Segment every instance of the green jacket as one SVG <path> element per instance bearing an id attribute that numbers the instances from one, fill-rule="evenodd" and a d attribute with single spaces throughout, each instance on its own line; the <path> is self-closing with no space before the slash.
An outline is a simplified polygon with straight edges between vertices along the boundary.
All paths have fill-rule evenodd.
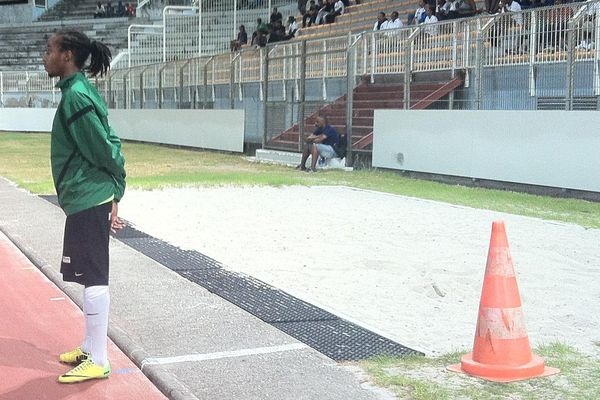
<path id="1" fill-rule="evenodd" d="M 58 82 L 56 86 L 61 89 L 62 97 L 53 122 L 51 142 L 51 164 L 54 183 L 60 205 L 66 214 L 70 215 L 94 207 L 114 197 L 117 202 L 122 198 L 125 188 L 124 156 L 121 154 L 121 142 L 107 122 L 108 113 L 106 105 L 94 86 L 90 83 L 83 73 L 79 72 Z"/>

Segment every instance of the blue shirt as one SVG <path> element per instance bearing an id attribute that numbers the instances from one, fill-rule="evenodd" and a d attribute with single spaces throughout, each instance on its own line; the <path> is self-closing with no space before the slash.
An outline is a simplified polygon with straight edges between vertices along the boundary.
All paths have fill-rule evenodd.
<path id="1" fill-rule="evenodd" d="M 324 134 L 326 135 L 326 137 L 322 144 L 329 145 L 333 147 L 337 147 L 339 143 L 339 135 L 334 128 L 329 125 L 327 125 L 323 128 L 317 128 L 314 133 L 315 136 L 318 136 Z"/>

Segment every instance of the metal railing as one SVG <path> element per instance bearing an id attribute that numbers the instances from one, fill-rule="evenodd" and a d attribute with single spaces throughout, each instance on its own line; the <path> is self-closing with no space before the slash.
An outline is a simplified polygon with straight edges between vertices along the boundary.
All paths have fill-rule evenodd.
<path id="1" fill-rule="evenodd" d="M 248 1 L 242 0 L 207 0 L 200 3 L 196 2 L 186 5 L 167 5 L 162 8 L 162 25 L 132 25 L 129 32 L 128 51 L 130 55 L 130 62 L 129 67 L 137 65 L 171 61 L 211 55 L 220 54 L 229 50 L 231 41 L 237 36 L 239 25 L 245 25 L 249 41 L 251 41 L 253 32 L 258 18 L 262 18 L 264 22 L 268 22 L 272 6 L 279 6 L 284 13 L 296 14 L 296 3 L 289 0 Z M 143 9 L 153 2 L 142 2 L 139 9 Z"/>
<path id="2" fill-rule="evenodd" d="M 362 135 L 353 125 L 353 91 L 359 82 L 394 81 L 402 92 L 395 104 L 408 109 L 423 96 L 413 84 L 424 76 L 444 76 L 445 81 L 461 75 L 463 85 L 433 105 L 440 108 L 485 109 L 598 109 L 600 84 L 600 0 L 523 11 L 440 22 L 431 26 L 421 25 L 390 31 L 367 32 L 317 39 L 297 39 L 260 48 L 149 64 L 142 66 L 112 70 L 107 77 L 95 81 L 111 108 L 245 108 L 256 115 L 251 121 L 260 141 L 267 146 L 272 138 L 288 131 L 300 135 L 287 144 L 298 150 L 302 145 L 301 137 L 317 110 L 327 105 L 336 110 L 338 121 L 345 117 L 345 132 Z M 30 97 L 46 90 L 48 103 L 54 102 L 59 94 L 48 81 L 44 87 L 33 75 L 0 74 L 0 99 L 5 107 L 19 93 Z M 138 32 L 132 27 L 132 38 L 137 38 Z"/>

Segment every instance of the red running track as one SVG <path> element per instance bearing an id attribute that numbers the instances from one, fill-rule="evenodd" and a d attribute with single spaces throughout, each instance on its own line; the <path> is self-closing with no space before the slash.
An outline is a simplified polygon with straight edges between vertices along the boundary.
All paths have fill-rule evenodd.
<path id="1" fill-rule="evenodd" d="M 166 398 L 120 350 L 109 340 L 108 352 L 112 367 L 112 375 L 107 379 L 65 385 L 57 383 L 57 377 L 71 368 L 58 362 L 58 354 L 72 349 L 80 345 L 84 330 L 82 311 L 58 288 L 43 275 L 4 235 L 0 234 L 0 400 L 67 400 L 76 399 L 95 400 L 99 399 L 122 400 L 150 400 Z"/>

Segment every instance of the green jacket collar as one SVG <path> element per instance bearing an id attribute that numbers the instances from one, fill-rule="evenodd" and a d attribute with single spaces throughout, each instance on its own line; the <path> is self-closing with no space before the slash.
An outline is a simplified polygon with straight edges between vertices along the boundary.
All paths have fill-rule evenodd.
<path id="1" fill-rule="evenodd" d="M 73 85 L 76 81 L 83 80 L 85 77 L 82 71 L 73 74 L 68 77 L 62 79 L 58 81 L 55 87 L 60 88 L 62 92 L 63 91 L 67 89 Z"/>

